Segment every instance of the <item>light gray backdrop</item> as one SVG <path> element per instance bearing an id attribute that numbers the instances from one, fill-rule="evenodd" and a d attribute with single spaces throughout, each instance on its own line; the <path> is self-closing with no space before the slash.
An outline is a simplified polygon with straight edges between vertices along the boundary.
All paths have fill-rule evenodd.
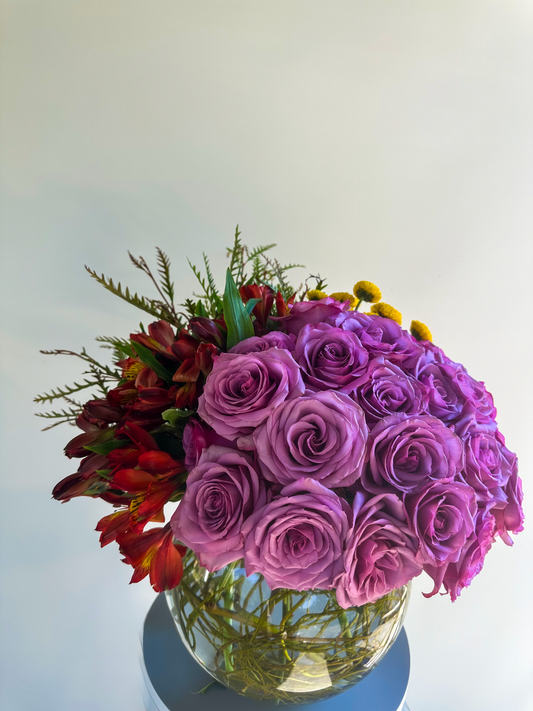
<path id="1" fill-rule="evenodd" d="M 10 711 L 141 711 L 138 632 L 153 595 L 148 583 L 127 587 L 131 570 L 120 563 L 114 544 L 100 552 L 94 525 L 109 507 L 93 500 L 76 500 L 64 506 L 50 500 L 52 484 L 74 470 L 60 449 L 75 431 L 67 427 L 40 433 L 32 395 L 79 376 L 79 362 L 38 356 L 38 348 L 97 348 L 91 339 L 100 334 L 129 334 L 143 317 L 95 284 L 82 269 L 85 263 L 138 289 L 151 289 L 128 263 L 126 249 L 150 259 L 157 244 L 171 255 L 180 299 L 195 287 L 185 257 L 199 263 L 203 249 L 211 255 L 216 275 L 222 278 L 226 249 L 238 222 L 249 245 L 277 241 L 279 256 L 327 276 L 332 290 L 348 290 L 359 278 L 378 282 L 387 301 L 430 326 L 436 342 L 492 390 L 509 447 L 519 453 L 529 513 L 532 487 L 531 412 L 531 238 L 532 4 L 527 0 L 195 0 L 82 0 L 3 0 L 2 5 L 2 378 L 1 617 L 1 708 Z M 532 523 L 511 549 L 498 541 L 488 557 L 484 571 L 454 605 L 446 598 L 423 599 L 430 580 L 416 580 L 407 623 L 413 662 L 409 701 L 412 711 L 524 711 L 532 709 Z"/>

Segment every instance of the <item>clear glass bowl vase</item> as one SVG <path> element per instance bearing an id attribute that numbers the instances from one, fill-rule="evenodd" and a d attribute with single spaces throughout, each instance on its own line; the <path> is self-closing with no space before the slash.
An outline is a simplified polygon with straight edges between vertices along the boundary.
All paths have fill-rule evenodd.
<path id="1" fill-rule="evenodd" d="M 257 699 L 276 700 L 284 704 L 305 704 L 328 698 L 342 692 L 362 680 L 383 657 L 399 634 L 406 611 L 409 594 L 409 585 L 395 590 L 373 603 L 344 610 L 336 603 L 335 591 L 317 590 L 300 592 L 284 589 L 270 590 L 261 574 L 246 576 L 242 560 L 231 564 L 213 574 L 200 566 L 195 556 L 189 551 L 184 560 L 184 573 L 180 586 L 166 593 L 168 605 L 182 640 L 196 661 L 218 681 L 242 695 Z"/>

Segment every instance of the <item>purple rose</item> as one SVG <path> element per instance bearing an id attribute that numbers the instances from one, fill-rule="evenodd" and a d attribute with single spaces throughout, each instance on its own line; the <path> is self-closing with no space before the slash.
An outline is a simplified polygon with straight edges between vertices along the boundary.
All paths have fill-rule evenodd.
<path id="1" fill-rule="evenodd" d="M 285 349 L 292 352 L 295 347 L 295 337 L 279 331 L 273 331 L 261 337 L 254 336 L 244 340 L 231 348 L 229 352 L 241 354 L 260 352 L 276 347 L 277 348 Z"/>
<path id="2" fill-rule="evenodd" d="M 214 430 L 204 423 L 194 418 L 188 421 L 183 432 L 183 448 L 185 452 L 185 456 L 184 460 L 185 466 L 189 472 L 198 464 L 201 455 L 203 451 L 212 445 L 216 445 L 228 447 L 233 447 L 233 443 L 217 434 Z"/>
<path id="3" fill-rule="evenodd" d="M 494 540 L 495 530 L 495 520 L 490 509 L 479 509 L 476 517 L 474 533 L 468 538 L 462 549 L 458 560 L 441 566 L 424 565 L 424 570 L 434 580 L 434 589 L 429 593 L 423 593 L 425 597 L 430 597 L 438 593 L 442 585 L 450 595 L 451 599 L 455 601 L 463 589 L 469 585 L 474 577 L 481 571 L 486 554 L 490 549 Z"/>
<path id="4" fill-rule="evenodd" d="M 315 394 L 286 401 L 273 411 L 269 417 L 255 432 L 253 437 L 263 475 L 271 481 L 286 485 L 302 477 L 309 477 L 329 487 L 349 486 L 360 477 L 365 457 L 365 448 L 368 432 L 363 412 L 348 396 L 330 391 Z"/>
<path id="5" fill-rule="evenodd" d="M 372 497 L 360 491 L 355 496 L 353 509 L 354 513 L 354 524 L 348 535 L 343 556 L 344 569 L 335 582 L 338 604 L 345 609 L 351 606 L 359 606 L 373 602 L 394 589 L 401 587 L 423 570 L 416 560 L 416 555 L 419 543 L 417 538 L 409 529 L 404 508 L 401 502 L 395 494 L 382 494 Z"/>
<path id="6" fill-rule="evenodd" d="M 171 527 L 175 537 L 194 551 L 202 566 L 213 572 L 243 557 L 244 540 L 242 534 L 243 523 L 258 509 L 262 508 L 268 501 L 265 481 L 258 475 L 250 456 L 236 450 L 217 446 L 212 446 L 202 454 L 198 465 L 189 475 L 185 494 L 171 520 Z"/>
<path id="7" fill-rule="evenodd" d="M 426 410 L 429 398 L 427 390 L 424 386 L 397 366 L 384 360 L 380 355 L 370 363 L 366 372 L 358 381 L 353 397 L 365 412 L 367 421 L 371 426 L 387 416 L 396 413 L 414 416 L 421 414 Z"/>
<path id="8" fill-rule="evenodd" d="M 306 326 L 301 330 L 296 343 L 294 357 L 301 367 L 304 380 L 310 390 L 336 390 L 342 392 L 351 392 L 354 388 L 358 378 L 365 372 L 369 358 L 368 353 L 354 333 L 324 324 Z"/>
<path id="9" fill-rule="evenodd" d="M 391 319 L 361 313 L 354 311 L 347 311 L 328 319 L 327 323 L 337 326 L 347 331 L 354 332 L 359 338 L 362 344 L 370 354 L 377 356 L 381 355 L 405 369 L 413 368 L 419 360 L 423 353 L 423 347 L 415 340 L 397 323 Z"/>
<path id="10" fill-rule="evenodd" d="M 463 474 L 463 480 L 475 490 L 478 501 L 489 502 L 495 499 L 504 500 L 503 489 L 506 485 L 516 465 L 516 456 L 505 447 L 503 436 L 493 427 L 486 425 L 478 425 L 472 428 L 462 437 L 465 450 L 465 466 Z"/>
<path id="11" fill-rule="evenodd" d="M 419 538 L 420 544 L 417 559 L 420 564 L 440 565 L 458 560 L 467 540 L 474 532 L 474 524 L 477 513 L 475 494 L 472 488 L 462 483 L 454 482 L 443 483 L 434 482 L 418 493 L 405 496 L 404 503 L 410 527 Z"/>
<path id="12" fill-rule="evenodd" d="M 263 422 L 273 410 L 286 400 L 303 394 L 304 388 L 298 365 L 287 351 L 282 349 L 273 348 L 266 351 L 242 355 L 236 354 L 224 353 L 214 359 L 213 369 L 207 378 L 198 406 L 198 415 L 220 435 L 230 440 L 251 434 L 257 426 Z M 250 446 L 245 441 L 243 446 Z"/>
<path id="13" fill-rule="evenodd" d="M 290 334 L 297 335 L 304 326 L 309 324 L 314 325 L 325 322 L 328 319 L 334 318 L 349 308 L 349 303 L 345 302 L 341 303 L 330 297 L 327 297 L 317 301 L 297 302 L 290 306 L 290 312 L 288 316 L 282 317 L 277 319 L 285 330 Z"/>
<path id="14" fill-rule="evenodd" d="M 418 380 L 428 388 L 430 399 L 428 409 L 429 413 L 447 423 L 454 423 L 459 421 L 467 404 L 471 405 L 476 411 L 477 421 L 489 423 L 494 420 L 496 412 L 492 400 L 492 396 L 485 389 L 483 383 L 479 383 L 469 376 L 467 372 L 461 364 L 450 362 L 452 363 L 430 363 L 421 368 L 418 373 Z"/>
<path id="15" fill-rule="evenodd" d="M 284 588 L 301 591 L 311 589 L 330 589 L 335 578 L 342 569 L 341 553 L 350 524 L 349 520 L 350 510 L 345 501 L 318 482 L 305 477 L 282 489 L 280 497 L 255 512 L 244 524 L 243 533 L 245 540 L 245 565 L 247 575 L 261 573 L 271 589 Z"/>
<path id="16" fill-rule="evenodd" d="M 523 498 L 522 484 L 518 475 L 516 458 L 515 456 L 512 466 L 510 477 L 504 489 L 505 502 L 496 502 L 491 511 L 495 517 L 496 525 L 496 534 L 500 536 L 507 545 L 512 545 L 513 542 L 508 532 L 518 533 L 523 530 L 524 514 L 522 506 Z"/>
<path id="17" fill-rule="evenodd" d="M 434 481 L 450 481 L 462 470 L 464 459 L 463 446 L 460 439 L 438 419 L 427 415 L 409 418 L 399 415 L 392 415 L 385 418 L 375 426 L 370 435 L 369 444 L 369 464 L 362 477 L 363 487 L 368 491 L 376 493 L 392 488 L 397 491 L 408 493 L 416 492 Z"/>

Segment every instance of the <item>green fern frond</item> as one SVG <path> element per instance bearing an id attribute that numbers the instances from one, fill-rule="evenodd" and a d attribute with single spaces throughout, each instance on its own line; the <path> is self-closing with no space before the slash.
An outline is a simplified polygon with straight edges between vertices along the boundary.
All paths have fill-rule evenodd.
<path id="1" fill-rule="evenodd" d="M 40 403 L 51 402 L 58 399 L 65 398 L 86 388 L 99 385 L 95 381 L 91 381 L 84 379 L 83 383 L 75 383 L 71 386 L 66 385 L 62 388 L 53 389 L 48 393 L 44 393 L 35 397 L 33 402 Z"/>
<path id="2" fill-rule="evenodd" d="M 169 258 L 165 252 L 156 246 L 158 268 L 158 272 L 161 278 L 161 283 L 163 291 L 172 303 L 174 302 L 174 284 L 171 280 L 170 275 L 170 269 L 171 263 Z"/>
<path id="3" fill-rule="evenodd" d="M 42 429 L 42 431 L 47 431 L 59 425 L 67 423 L 74 425 L 77 418 L 81 413 L 81 407 L 79 408 L 68 408 L 68 410 L 62 409 L 60 412 L 54 411 L 47 413 L 35 413 L 37 417 L 40 417 L 45 419 L 58 420 Z"/>
<path id="4" fill-rule="evenodd" d="M 121 283 L 115 284 L 111 278 L 106 278 L 105 275 L 99 275 L 87 266 L 85 266 L 88 273 L 100 284 L 106 289 L 123 300 L 153 316 L 158 319 L 162 319 L 175 326 L 180 326 L 181 324 L 162 302 L 157 300 L 140 297 L 137 293 L 132 294 L 127 286 L 123 291 Z M 132 260 L 136 259 L 132 257 Z"/>
<path id="5" fill-rule="evenodd" d="M 132 357 L 133 353 L 129 341 L 125 339 L 117 337 L 99 336 L 95 340 L 103 344 L 99 347 L 111 349 L 116 353 L 120 356 L 116 360 L 126 357 Z"/>

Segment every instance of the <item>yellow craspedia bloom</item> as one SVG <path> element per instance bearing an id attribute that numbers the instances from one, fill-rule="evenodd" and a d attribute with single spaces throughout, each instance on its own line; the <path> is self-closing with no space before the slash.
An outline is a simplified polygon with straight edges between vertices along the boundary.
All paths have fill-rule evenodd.
<path id="1" fill-rule="evenodd" d="M 414 319 L 411 323 L 410 330 L 411 335 L 417 340 L 419 341 L 421 340 L 432 341 L 432 335 L 428 327 L 423 323 Z"/>
<path id="2" fill-rule="evenodd" d="M 388 304 L 382 302 L 371 305 L 371 314 L 376 315 L 393 320 L 401 326 L 402 320 L 402 314 L 397 310 Z"/>
<path id="3" fill-rule="evenodd" d="M 348 292 L 335 292 L 329 295 L 329 296 L 334 299 L 341 302 L 348 301 L 350 302 L 350 307 L 353 308 L 357 303 L 357 299 L 353 295 Z"/>
<path id="4" fill-rule="evenodd" d="M 313 290 L 308 290 L 306 294 L 307 299 L 310 301 L 320 300 L 327 297 L 328 296 L 325 292 L 315 289 L 311 289 Z"/>
<path id="5" fill-rule="evenodd" d="M 358 301 L 362 301 L 370 303 L 376 303 L 380 301 L 381 297 L 381 291 L 376 285 L 368 281 L 358 281 L 353 288 L 353 293 Z"/>

